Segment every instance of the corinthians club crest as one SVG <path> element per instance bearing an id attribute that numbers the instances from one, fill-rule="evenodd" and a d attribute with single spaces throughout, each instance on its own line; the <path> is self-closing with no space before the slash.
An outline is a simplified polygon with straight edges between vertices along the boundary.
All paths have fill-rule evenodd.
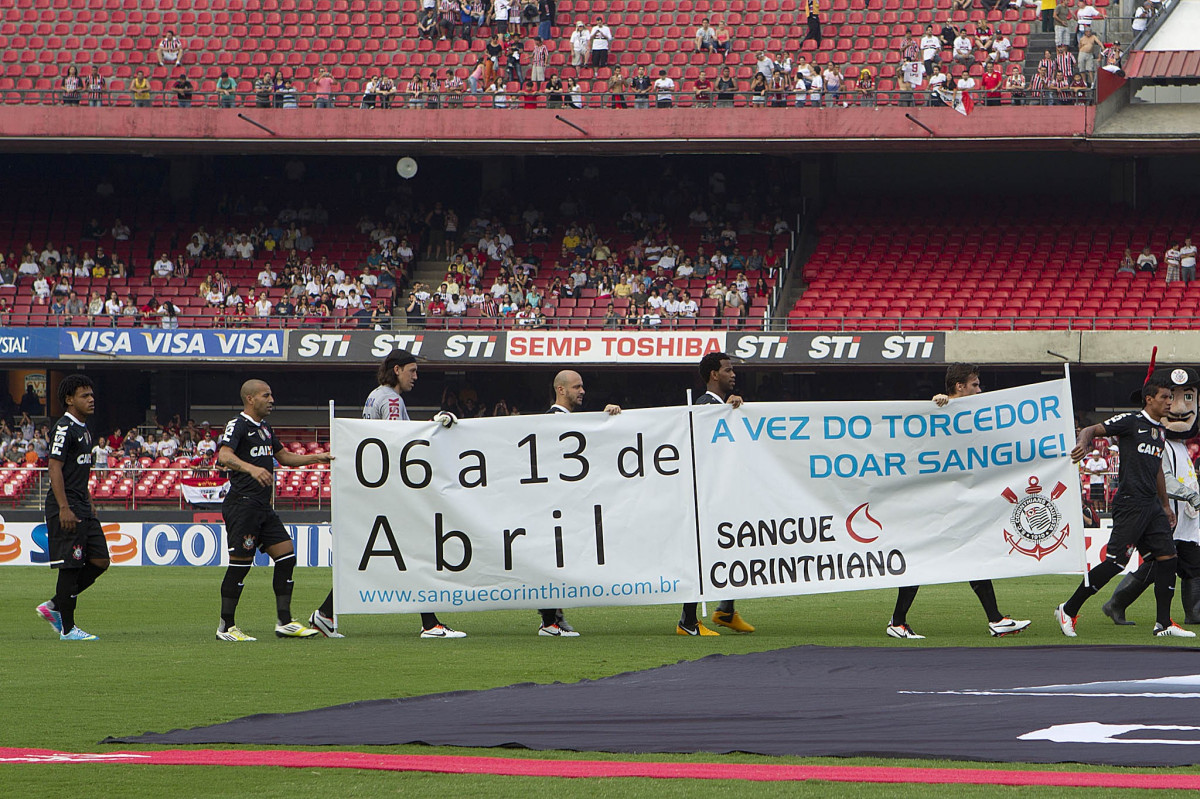
<path id="1" fill-rule="evenodd" d="M 1058 548 L 1066 546 L 1066 538 L 1069 533 L 1069 524 L 1063 524 L 1063 517 L 1055 502 L 1067 488 L 1062 482 L 1058 482 L 1048 496 L 1044 495 L 1044 490 L 1036 476 L 1030 476 L 1022 498 L 1009 487 L 1001 493 L 1014 506 L 1010 518 L 1011 532 L 1007 527 L 1004 531 L 1005 540 L 1011 545 L 1010 554 L 1015 551 L 1040 560 Z"/>

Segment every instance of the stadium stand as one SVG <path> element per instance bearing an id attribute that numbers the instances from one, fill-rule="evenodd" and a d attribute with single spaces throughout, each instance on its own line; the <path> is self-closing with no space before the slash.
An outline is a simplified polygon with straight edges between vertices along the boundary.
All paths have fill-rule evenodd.
<path id="1" fill-rule="evenodd" d="M 131 105 L 130 83 L 137 69 L 147 69 L 153 90 L 166 93 L 176 75 L 158 63 L 155 50 L 160 39 L 172 30 L 185 42 L 183 68 L 200 93 L 194 103 L 216 105 L 215 82 L 224 70 L 237 80 L 243 103 L 253 104 L 252 81 L 264 73 L 282 70 L 299 84 L 300 91 L 326 67 L 347 96 L 359 94 L 367 78 L 380 71 L 403 85 L 415 76 L 454 70 L 463 77 L 484 50 L 487 26 L 471 41 L 418 39 L 416 28 L 419 0 L 173 0 L 58 0 L 52 7 L 29 0 L 17 0 L 0 18 L 0 89 L 7 103 L 50 101 L 71 64 L 85 73 L 96 72 L 107 79 L 107 104 Z M 804 13 L 797 3 L 763 0 L 561 0 L 548 69 L 572 75 L 568 37 L 573 19 L 605 15 L 615 34 L 610 65 L 663 69 L 686 90 L 702 70 L 729 64 L 745 92 L 754 69 L 754 56 L 763 49 L 792 52 L 803 33 Z M 1012 40 L 1012 63 L 1023 63 L 1037 12 L 1028 4 L 1019 9 L 950 11 L 929 0 L 834 0 L 822 11 L 824 36 L 819 48 L 811 40 L 801 45 L 815 65 L 841 64 L 852 79 L 864 66 L 874 72 L 880 93 L 897 89 L 898 47 L 905 31 L 942 23 L 1003 26 Z M 720 55 L 696 50 L 695 28 L 704 17 L 727 20 L 733 30 L 732 53 L 727 63 Z M 581 90 L 599 90 L 611 72 L 581 70 Z M 536 32 L 534 24 L 523 31 L 530 37 Z M 969 71 L 980 75 L 979 63 Z"/>
<path id="2" fill-rule="evenodd" d="M 1193 318 L 1200 295 L 1200 283 L 1165 282 L 1164 251 L 1192 234 L 1197 208 L 1190 202 L 1136 212 L 1126 208 L 1071 209 L 1058 202 L 1033 200 L 995 215 L 989 202 L 970 210 L 938 204 L 922 210 L 919 220 L 900 213 L 894 204 L 844 206 L 830 209 L 818 225 L 819 237 L 813 255 L 802 268 L 807 287 L 788 315 L 791 328 L 824 330 L 933 330 L 1178 329 L 1181 317 Z M 1158 272 L 1117 272 L 1127 247 L 1135 256 L 1147 245 L 1159 260 Z"/>

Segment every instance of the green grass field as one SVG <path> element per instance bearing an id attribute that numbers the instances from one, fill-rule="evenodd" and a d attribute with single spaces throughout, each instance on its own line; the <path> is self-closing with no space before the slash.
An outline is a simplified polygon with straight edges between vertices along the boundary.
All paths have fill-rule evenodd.
<path id="1" fill-rule="evenodd" d="M 991 639 L 974 595 L 966 584 L 923 588 L 909 620 L 928 640 L 902 643 L 883 636 L 895 592 L 881 591 L 746 601 L 740 607 L 758 633 L 687 639 L 673 634 L 676 606 L 571 610 L 570 619 L 584 634 L 567 642 L 537 637 L 534 611 L 445 614 L 445 621 L 470 633 L 463 641 L 420 641 L 416 616 L 355 616 L 342 619 L 346 640 L 280 641 L 271 636 L 274 606 L 267 569 L 251 574 L 239 608 L 238 625 L 261 641 L 240 646 L 214 641 L 221 570 L 209 568 L 114 568 L 83 596 L 77 616 L 80 626 L 102 637 L 95 643 L 61 644 L 32 608 L 52 594 L 54 576 L 47 567 L 0 568 L 0 610 L 6 623 L 0 641 L 0 745 L 103 752 L 97 742 L 106 736 L 198 726 L 263 712 L 287 712 L 355 701 L 534 682 L 571 681 L 648 668 L 714 653 L 747 653 L 804 644 L 847 646 L 975 646 L 1072 645 L 1055 627 L 1050 612 L 1078 583 L 1074 577 L 1041 577 L 997 582 L 1001 610 L 1036 622 L 1026 633 L 1007 639 Z M 344 770 L 91 765 L 0 765 L 0 795 L 17 797 L 106 796 L 521 796 L 655 796 L 735 795 L 751 789 L 756 796 L 880 797 L 944 795 L 957 797 L 1098 795 L 1100 791 L 959 786 L 756 783 L 623 779 L 574 780 L 392 773 Z M 775 758 L 708 754 L 643 756 L 402 746 L 371 748 L 377 752 L 525 757 L 872 765 L 962 766 L 945 761 Z M 1098 600 L 1086 607 L 1077 642 L 1189 646 L 1186 640 L 1152 640 L 1152 598 L 1149 592 L 1129 612 L 1139 626 L 1118 628 L 1100 614 Z M 299 569 L 294 614 L 304 618 L 329 591 L 329 570 Z M 723 698 L 710 686 L 697 685 L 697 700 L 719 704 Z M 1032 766 L 1039 769 L 1113 770 L 1109 767 Z M 982 768 L 1008 768 L 1006 764 L 977 764 Z M 1200 767 L 1176 771 L 1200 774 Z"/>

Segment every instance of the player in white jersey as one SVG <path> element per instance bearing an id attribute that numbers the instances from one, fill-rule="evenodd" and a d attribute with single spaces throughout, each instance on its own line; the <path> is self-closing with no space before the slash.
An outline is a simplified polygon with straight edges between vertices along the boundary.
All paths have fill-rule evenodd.
<path id="1" fill-rule="evenodd" d="M 378 420 L 411 420 L 401 394 L 411 391 L 417 381 L 418 369 L 415 356 L 404 350 L 397 350 L 390 353 L 380 366 L 377 374 L 378 386 L 368 396 L 363 409 L 363 418 Z M 336 628 L 333 609 L 333 595 L 332 590 L 320 608 L 311 615 L 309 623 L 327 637 L 344 637 Z M 422 623 L 421 638 L 464 638 L 467 634 L 442 624 L 433 612 L 420 614 Z M 435 420 L 447 427 L 452 426 L 457 420 L 454 415 L 444 411 L 434 416 Z"/>

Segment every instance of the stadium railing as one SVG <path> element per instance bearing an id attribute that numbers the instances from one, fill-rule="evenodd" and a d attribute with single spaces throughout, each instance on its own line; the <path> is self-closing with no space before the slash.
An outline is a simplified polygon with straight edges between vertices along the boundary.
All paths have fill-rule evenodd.
<path id="1" fill-rule="evenodd" d="M 360 93 L 336 93 L 325 98 L 311 93 L 297 93 L 289 104 L 275 95 L 263 102 L 254 92 L 242 92 L 223 98 L 213 91 L 194 91 L 188 105 L 181 105 L 174 90 L 153 90 L 146 99 L 135 100 L 128 89 L 106 90 L 97 98 L 90 98 L 88 91 L 69 96 L 60 89 L 3 90 L 2 103 L 7 104 L 119 107 L 255 109 L 352 108 L 363 110 L 451 110 L 472 109 L 527 110 L 534 109 L 577 110 L 586 109 L 637 110 L 675 108 L 778 108 L 895 107 L 946 106 L 927 91 L 875 91 L 866 96 L 853 90 L 823 94 L 820 101 L 813 100 L 810 93 L 788 89 L 760 94 L 742 91 L 725 94 L 674 91 L 670 105 L 660 105 L 653 94 L 643 101 L 630 92 L 619 95 L 604 91 L 576 92 L 577 102 L 572 102 L 567 91 L 561 101 L 551 100 L 544 90 L 529 94 L 515 89 L 500 96 L 487 92 L 423 92 L 417 98 L 398 90 L 386 104 L 378 97 L 368 105 Z M 996 98 L 1004 106 L 1093 105 L 1095 92 L 1090 88 L 1077 90 L 1002 92 Z M 976 105 L 985 105 L 988 97 L 978 88 L 971 93 Z"/>

